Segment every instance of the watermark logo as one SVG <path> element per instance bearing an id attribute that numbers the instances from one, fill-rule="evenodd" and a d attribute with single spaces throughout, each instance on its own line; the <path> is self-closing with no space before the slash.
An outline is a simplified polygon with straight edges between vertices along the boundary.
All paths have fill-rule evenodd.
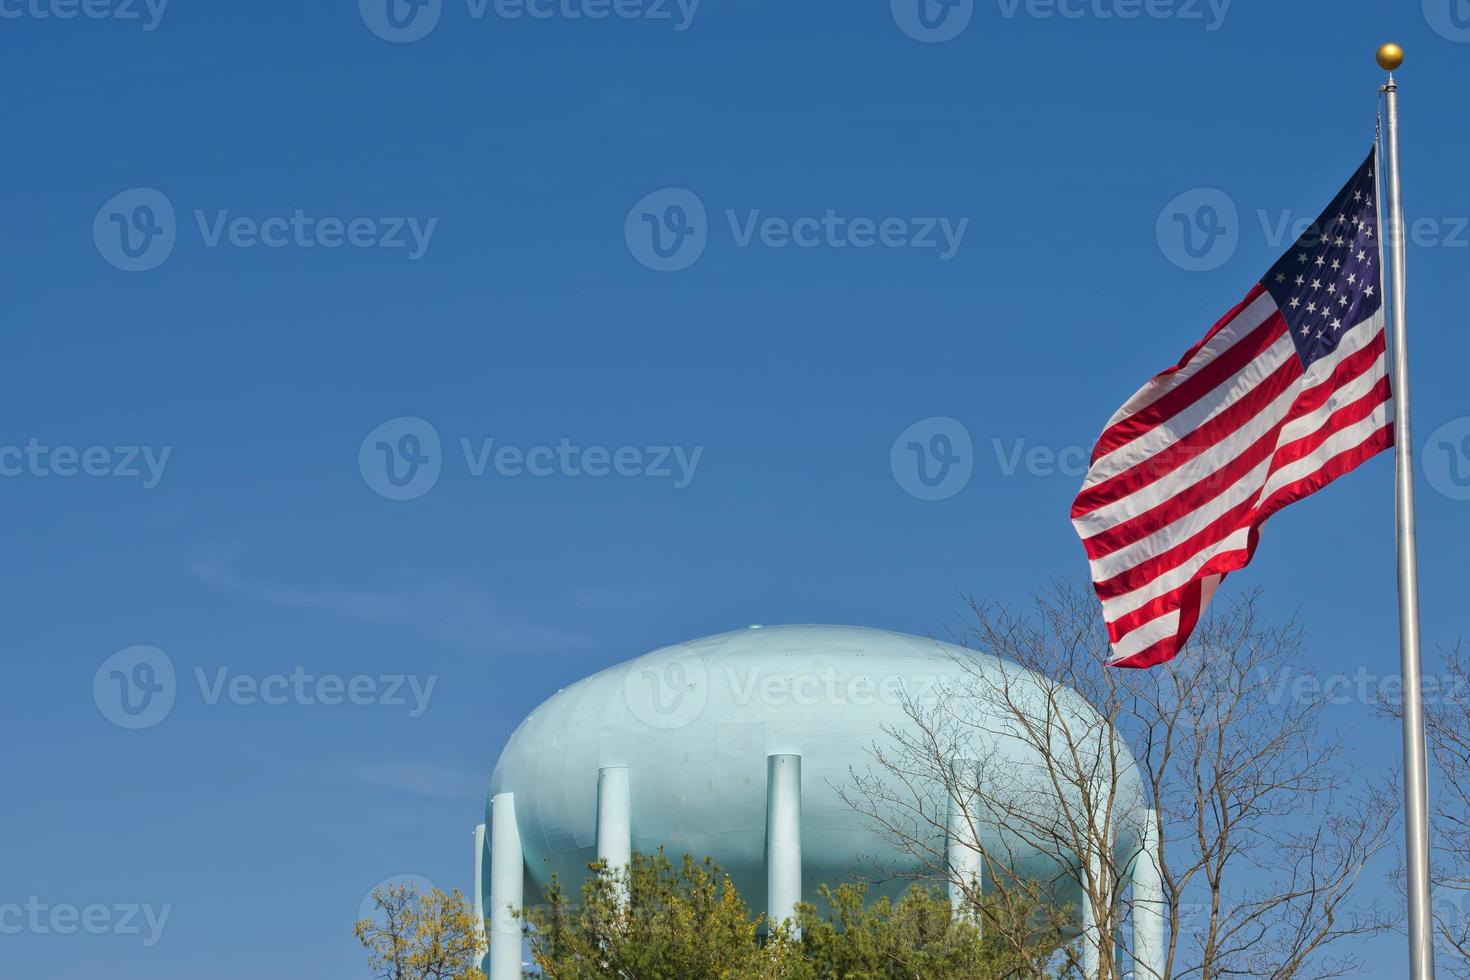
<path id="1" fill-rule="evenodd" d="M 94 218 L 93 227 L 94 243 L 100 255 L 116 268 L 129 272 L 149 271 L 162 264 L 173 251 L 176 240 L 176 221 L 174 209 L 166 195 L 154 188 L 132 188 L 115 195 L 102 205 Z"/>
<path id="2" fill-rule="evenodd" d="M 700 0 L 465 0 L 465 13 L 470 21 L 480 22 L 490 16 L 502 21 L 600 21 L 610 19 L 671 24 L 676 33 L 687 31 L 692 25 Z M 391 43 L 406 43 L 423 39 L 437 27 L 441 19 L 443 0 L 359 0 L 359 12 L 364 23 L 373 34 Z"/>
<path id="3" fill-rule="evenodd" d="M 1022 472 L 1031 477 L 1046 478 L 1059 475 L 1080 478 L 1088 472 L 1091 454 L 1087 448 L 1075 445 L 1063 447 L 1059 450 L 1049 446 L 1038 444 L 1030 444 L 1026 438 L 1020 437 L 1009 440 L 1009 444 L 998 437 L 991 437 L 991 445 L 999 471 L 1005 478 L 1013 477 Z"/>
<path id="4" fill-rule="evenodd" d="M 172 446 L 157 447 L 135 445 L 101 446 L 46 445 L 33 436 L 23 446 L 11 445 L 0 446 L 0 477 L 67 478 L 78 476 L 140 479 L 143 489 L 151 490 L 160 484 L 172 453 Z"/>
<path id="5" fill-rule="evenodd" d="M 348 218 L 311 214 L 302 208 L 262 218 L 232 213 L 229 209 L 191 209 L 193 228 L 204 248 L 334 250 L 345 246 L 357 249 L 405 250 L 408 261 L 417 261 L 426 254 L 439 221 L 437 217 L 397 216 L 356 216 Z M 171 255 L 181 232 L 170 199 L 154 188 L 134 188 L 115 195 L 100 208 L 93 221 L 93 239 L 100 256 L 122 271 L 137 272 L 154 270 Z"/>
<path id="6" fill-rule="evenodd" d="M 158 647 L 138 644 L 118 651 L 104 661 L 95 673 L 93 683 L 93 700 L 104 718 L 121 728 L 135 730 L 150 728 L 160 723 L 169 716 L 175 704 L 177 689 L 174 667 L 169 657 Z"/>
<path id="7" fill-rule="evenodd" d="M 385 878 L 373 885 L 363 896 L 359 904 L 355 923 L 364 920 L 375 920 L 379 911 L 377 895 L 386 894 L 393 889 L 402 888 L 422 896 L 429 896 L 437 887 L 433 881 L 422 875 L 410 873 L 403 873 Z"/>
<path id="8" fill-rule="evenodd" d="M 913 497 L 929 501 L 946 499 L 959 493 L 969 483 L 974 467 L 974 450 L 970 433 L 964 424 L 953 418 L 938 416 L 919 420 L 902 431 L 894 441 L 890 450 L 890 467 L 897 484 Z"/>
<path id="9" fill-rule="evenodd" d="M 632 662 L 625 671 L 623 681 L 624 700 L 633 715 L 649 727 L 660 730 L 678 729 L 689 725 L 701 715 L 709 699 L 709 678 L 707 665 L 702 657 L 686 646 L 674 646 L 640 658 Z"/>
<path id="10" fill-rule="evenodd" d="M 1152 20 L 1171 20 L 1181 22 L 1201 22 L 1208 34 L 1223 27 L 1232 0 L 996 0 L 1003 19 L 1012 20 L 1023 12 L 1031 19 L 1048 20 L 1055 18 L 1072 21 L 1087 19 L 1105 21 L 1114 19 L 1128 21 L 1144 18 Z"/>
<path id="11" fill-rule="evenodd" d="M 39 896 L 31 895 L 25 904 L 14 902 L 0 904 L 0 935 L 73 935 L 81 931 L 91 935 L 142 936 L 142 946 L 152 948 L 159 942 L 173 909 L 171 903 L 160 906 L 138 903 L 93 903 L 81 906 L 66 902 L 58 903 L 43 902 Z"/>
<path id="12" fill-rule="evenodd" d="M 829 207 L 820 214 L 786 216 L 765 214 L 759 209 L 724 209 L 723 214 L 732 245 L 741 250 L 758 246 L 774 250 L 827 248 L 864 250 L 869 248 L 934 250 L 940 262 L 954 258 L 962 244 L 971 219 L 942 216 L 849 216 Z M 624 238 L 630 252 L 642 265 L 660 272 L 679 271 L 692 265 L 703 253 L 713 232 L 703 201 L 686 188 L 666 188 L 643 197 L 625 218 Z"/>
<path id="13" fill-rule="evenodd" d="M 909 37 L 924 43 L 940 43 L 952 40 L 964 32 L 972 19 L 974 8 L 974 0 L 890 0 L 891 13 L 896 24 Z"/>
<path id="14" fill-rule="evenodd" d="M 697 194 L 685 188 L 669 187 L 648 194 L 634 205 L 625 219 L 624 232 L 626 245 L 635 259 L 648 268 L 660 272 L 680 271 L 692 265 L 702 256 L 709 239 L 709 224 L 704 204 Z"/>
<path id="15" fill-rule="evenodd" d="M 210 670 L 198 665 L 191 671 L 202 702 L 211 707 L 226 702 L 239 706 L 373 706 L 406 708 L 409 719 L 417 719 L 426 712 L 439 677 L 398 674 L 367 675 L 311 674 L 298 665 L 289 672 L 254 675 L 236 672 L 223 666 Z M 150 728 L 163 722 L 174 709 L 179 691 L 173 661 L 158 647 L 139 645 L 120 650 L 102 663 L 93 678 L 93 700 L 105 719 L 128 731 Z"/>
<path id="16" fill-rule="evenodd" d="M 1448 40 L 1459 43 L 1470 43 L 1470 3 L 1465 0 L 1422 0 L 1423 13 L 1428 24 L 1435 33 Z"/>
<path id="17" fill-rule="evenodd" d="M 442 0 L 359 0 L 359 10 L 364 23 L 372 33 L 385 40 L 394 43 L 406 43 L 419 40 L 428 35 L 438 24 L 442 11 Z"/>
<path id="18" fill-rule="evenodd" d="M 0 20 L 72 20 L 80 16 L 92 21 L 109 20 L 123 22 L 140 22 L 143 32 L 152 32 L 159 26 L 170 0 L 0 0 Z"/>
<path id="19" fill-rule="evenodd" d="M 1161 210 L 1156 223 L 1156 239 L 1162 253 L 1171 263 L 1187 271 L 1209 271 L 1220 267 L 1233 256 L 1240 242 L 1240 223 L 1236 205 L 1229 195 L 1217 188 L 1195 188 L 1177 195 Z"/>
<path id="20" fill-rule="evenodd" d="M 1455 500 L 1470 500 L 1470 417 L 1460 417 L 1451 420 L 1438 427 L 1428 438 L 1421 452 L 1421 465 L 1430 484 L 1445 497 Z"/>
<path id="21" fill-rule="evenodd" d="M 442 468 L 442 454 L 439 434 L 431 423 L 416 416 L 402 416 L 384 422 L 369 432 L 360 445 L 358 459 L 359 469 L 365 482 L 373 491 L 390 500 L 403 501 L 415 499 L 424 495 L 437 484 Z"/>
<path id="22" fill-rule="evenodd" d="M 666 480 L 675 490 L 683 490 L 693 482 L 705 448 L 676 445 L 581 445 L 564 436 L 555 444 L 517 445 L 489 437 L 461 437 L 457 440 L 467 475 L 476 479 L 494 475 L 503 478 L 601 478 L 609 476 Z M 423 418 L 406 416 L 384 422 L 366 436 L 359 448 L 359 470 L 368 488 L 390 500 L 410 500 L 422 496 L 436 485 L 444 463 L 437 430 Z"/>

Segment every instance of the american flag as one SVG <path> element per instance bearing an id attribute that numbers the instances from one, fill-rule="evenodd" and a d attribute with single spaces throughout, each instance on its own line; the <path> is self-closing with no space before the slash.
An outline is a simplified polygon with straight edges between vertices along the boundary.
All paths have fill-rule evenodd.
<path id="1" fill-rule="evenodd" d="M 1153 377 L 1113 415 L 1100 437 L 1070 516 L 1086 550 L 1112 644 L 1111 665 L 1148 668 L 1180 652 L 1222 578 L 1252 560 L 1263 522 L 1281 508 L 1310 494 L 1393 444 L 1373 156 L 1372 152 L 1329 206 L 1255 286 L 1174 366 Z"/>

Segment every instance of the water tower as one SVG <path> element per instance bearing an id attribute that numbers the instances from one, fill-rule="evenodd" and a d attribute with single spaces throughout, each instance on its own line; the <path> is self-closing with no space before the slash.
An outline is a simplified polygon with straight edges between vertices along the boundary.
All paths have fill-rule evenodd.
<path id="1" fill-rule="evenodd" d="M 588 677 L 552 695 L 516 728 L 493 771 L 484 826 L 476 833 L 477 911 L 491 921 L 490 980 L 517 980 L 521 974 L 521 924 L 506 910 L 536 901 L 551 873 L 578 884 L 594 859 L 624 866 L 632 851 L 709 856 L 728 872 L 747 904 L 778 919 L 788 917 L 799 900 L 813 900 L 818 884 L 846 881 L 870 862 L 923 874 L 915 859 L 874 834 L 869 822 L 839 797 L 837 788 L 851 784 L 851 771 L 871 769 L 870 747 L 885 740 L 884 729 L 913 724 L 901 705 L 900 689 L 916 692 L 962 678 L 969 671 L 1007 670 L 1041 691 L 1033 676 L 993 657 L 928 639 L 869 628 L 799 625 L 745 629 L 666 647 Z M 1010 866 L 1037 880 L 1071 880 L 1058 897 L 1081 910 L 1079 929 L 1092 920 L 1077 883 L 1086 859 L 1074 855 L 1071 868 L 1059 867 L 1055 855 L 1018 853 L 1015 837 L 986 816 L 983 803 L 950 819 L 952 828 L 980 826 L 982 848 L 1005 839 Z M 1142 977 L 1161 962 L 1163 929 L 1157 871 L 1146 857 L 1132 861 L 1134 955 Z M 1117 847 L 1134 853 L 1153 816 L 1143 808 L 1143 792 L 1130 772 L 1121 790 L 1138 801 L 1127 808 Z M 1013 757 L 1018 781 L 1039 777 L 1026 745 L 1000 740 L 985 748 L 991 759 Z M 953 839 L 949 852 L 966 878 L 980 875 L 978 852 Z M 1102 723 L 1079 697 L 1067 708 Z"/>

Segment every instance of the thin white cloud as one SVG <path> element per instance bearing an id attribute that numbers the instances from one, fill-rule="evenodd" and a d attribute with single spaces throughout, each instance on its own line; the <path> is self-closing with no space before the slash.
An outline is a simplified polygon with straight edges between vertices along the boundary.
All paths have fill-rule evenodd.
<path id="1" fill-rule="evenodd" d="M 586 646 L 590 641 L 585 634 L 562 627 L 511 621 L 500 602 L 484 587 L 460 581 L 439 579 L 414 583 L 395 588 L 318 587 L 272 582 L 242 574 L 229 556 L 217 555 L 193 560 L 188 568 L 197 578 L 214 588 L 285 608 L 319 610 L 375 624 L 404 627 L 472 646 L 495 649 L 568 649 Z"/>
<path id="2" fill-rule="evenodd" d="M 355 781 L 377 787 L 411 795 L 438 799 L 483 801 L 488 783 L 489 773 L 417 762 L 380 761 L 357 766 L 352 773 Z"/>

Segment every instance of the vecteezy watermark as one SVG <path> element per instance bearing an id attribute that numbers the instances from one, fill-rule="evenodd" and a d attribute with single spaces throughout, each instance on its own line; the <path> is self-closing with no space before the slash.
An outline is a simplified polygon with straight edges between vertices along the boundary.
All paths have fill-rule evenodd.
<path id="1" fill-rule="evenodd" d="M 1240 240 L 1240 224 L 1236 204 L 1225 192 L 1217 188 L 1196 188 L 1179 194 L 1163 207 L 1156 222 L 1156 239 L 1161 251 L 1173 264 L 1187 271 L 1209 271 L 1222 265 L 1234 255 Z"/>
<path id="2" fill-rule="evenodd" d="M 1374 673 L 1361 666 L 1353 674 L 1339 673 L 1324 676 L 1283 667 L 1266 678 L 1269 703 L 1325 704 L 1339 706 L 1352 704 L 1397 707 L 1403 704 L 1403 681 L 1399 672 Z M 1424 704 L 1432 705 L 1454 701 L 1463 702 L 1470 694 L 1470 685 L 1465 677 L 1453 674 L 1440 676 L 1430 674 L 1421 677 L 1421 697 Z"/>
<path id="3" fill-rule="evenodd" d="M 1436 428 L 1423 445 L 1420 456 L 1425 475 L 1432 487 L 1447 498 L 1455 500 L 1470 500 L 1470 417 L 1462 416 L 1448 421 Z"/>
<path id="4" fill-rule="evenodd" d="M 685 32 L 692 24 L 701 0 L 465 0 L 465 13 L 470 21 L 480 21 L 491 15 L 505 21 L 600 21 L 604 20 L 639 21 L 670 25 L 675 32 Z M 439 25 L 444 12 L 445 0 L 359 0 L 359 11 L 364 24 L 376 36 L 393 43 L 409 43 L 426 37 Z"/>
<path id="5" fill-rule="evenodd" d="M 904 33 L 915 40 L 926 43 L 940 43 L 954 39 L 964 32 L 971 20 L 974 12 L 974 0 L 890 0 L 891 13 L 895 22 Z"/>
<path id="6" fill-rule="evenodd" d="M 1172 264 L 1187 271 L 1209 271 L 1221 267 L 1234 256 L 1245 234 L 1258 225 L 1261 239 L 1269 249 L 1281 251 L 1296 241 L 1312 242 L 1334 230 L 1316 228 L 1317 216 L 1304 216 L 1289 209 L 1254 209 L 1255 222 L 1243 221 L 1233 197 L 1217 187 L 1192 188 L 1174 197 L 1161 210 L 1156 221 L 1155 236 L 1161 252 Z M 1402 227 L 1394 220 L 1385 221 L 1383 228 L 1372 232 L 1389 242 L 1405 241 L 1417 247 L 1470 248 L 1470 216 L 1407 218 Z"/>
<path id="7" fill-rule="evenodd" d="M 297 207 L 289 213 L 262 217 L 232 214 L 230 209 L 192 209 L 193 224 L 203 248 L 334 250 L 338 248 L 404 250 L 407 260 L 416 261 L 426 254 L 439 219 L 410 216 L 322 216 Z M 138 272 L 157 268 L 173 253 L 180 231 L 173 204 L 165 194 L 154 188 L 139 187 L 120 192 L 103 204 L 93 219 L 93 241 L 101 258 L 123 271 Z"/>
<path id="8" fill-rule="evenodd" d="M 959 493 L 969 483 L 974 467 L 974 448 L 970 433 L 963 423 L 951 417 L 935 416 L 916 421 L 901 432 L 891 445 L 889 456 L 890 469 L 898 485 L 913 497 L 929 501 L 946 499 Z"/>
<path id="9" fill-rule="evenodd" d="M 192 672 L 203 705 L 215 706 L 225 702 L 238 706 L 373 706 L 406 708 L 408 718 L 417 719 L 426 712 L 439 675 L 381 674 L 358 674 L 347 676 L 332 673 L 312 674 L 299 664 L 286 673 L 250 674 L 232 671 L 229 667 L 194 666 Z M 171 714 L 180 691 L 173 662 L 163 650 L 152 646 L 133 646 L 117 652 L 105 660 L 93 676 L 93 700 L 104 718 L 123 729 L 138 730 L 157 726 Z"/>
<path id="10" fill-rule="evenodd" d="M 461 437 L 457 441 L 468 476 L 479 479 L 491 474 L 504 478 L 601 478 L 605 477 L 642 478 L 669 481 L 674 489 L 685 489 L 692 483 L 704 451 L 702 446 L 659 445 L 583 446 L 564 436 L 556 444 L 518 445 L 501 442 L 494 437 Z M 431 422 L 415 416 L 404 416 L 385 421 L 369 432 L 358 448 L 359 471 L 368 487 L 387 499 L 399 501 L 420 498 L 436 485 L 444 463 L 439 434 Z"/>
<path id="11" fill-rule="evenodd" d="M 952 259 L 961 247 L 970 219 L 935 216 L 896 217 L 846 216 L 829 207 L 819 215 L 780 216 L 764 214 L 760 209 L 726 209 L 722 215 L 735 248 L 806 249 L 820 248 L 865 250 L 871 248 L 933 250 L 940 261 Z M 694 264 L 706 250 L 713 229 L 703 202 L 695 192 L 683 187 L 667 187 L 644 196 L 629 210 L 624 223 L 624 240 L 631 255 L 645 267 L 662 272 L 680 271 Z"/>
<path id="12" fill-rule="evenodd" d="M 1223 26 L 1233 0 L 996 0 L 1002 18 L 1010 20 L 1023 14 L 1030 19 L 1047 20 L 1057 18 L 1068 20 L 1169 20 L 1201 24 L 1206 32 L 1215 32 Z"/>
<path id="13" fill-rule="evenodd" d="M 624 700 L 636 719 L 657 730 L 683 729 L 700 718 L 713 697 L 725 708 L 748 708 L 756 705 L 778 709 L 852 708 L 863 709 L 883 705 L 896 707 L 933 698 L 944 680 L 937 674 L 872 673 L 837 664 L 813 664 L 792 669 L 771 669 L 758 666 L 712 666 L 689 647 L 671 647 L 634 661 L 625 671 L 623 681 Z"/>
<path id="14" fill-rule="evenodd" d="M 69 21 L 79 17 L 93 21 L 108 20 L 124 23 L 138 23 L 144 32 L 151 32 L 159 26 L 170 0 L 0 0 L 0 20 Z"/>
<path id="15" fill-rule="evenodd" d="M 0 935 L 73 935 L 81 931 L 91 935 L 142 936 L 142 946 L 152 948 L 160 940 L 173 909 L 171 903 L 159 906 L 141 903 L 92 903 L 81 906 L 67 902 L 49 903 L 32 894 L 25 903 L 11 902 L 0 903 Z"/>
<path id="16" fill-rule="evenodd" d="M 701 715 L 709 699 L 709 671 L 704 657 L 690 647 L 675 645 L 639 658 L 626 667 L 623 679 L 624 702 L 635 717 L 651 728 L 665 730 L 685 727 Z"/>
<path id="17" fill-rule="evenodd" d="M 1459 43 L 1470 43 L 1470 5 L 1463 0 L 1422 0 L 1422 7 L 1425 18 L 1432 30 L 1445 39 Z"/>
<path id="18" fill-rule="evenodd" d="M 997 465 L 1002 476 L 1011 477 L 1023 471 L 1030 476 L 1045 478 L 1058 475 L 1081 478 L 1089 470 L 1090 452 L 1085 447 L 1074 445 L 1056 449 L 1045 445 L 1031 444 L 1024 436 L 1003 441 L 1000 437 L 992 437 L 991 442 Z"/>
<path id="19" fill-rule="evenodd" d="M 1214 32 L 1222 27 L 1233 0 L 995 0 L 1000 18 L 1008 21 L 1023 17 L 1035 20 L 1165 20 L 1202 24 L 1206 32 Z M 971 22 L 974 12 L 974 0 L 890 0 L 891 13 L 897 26 L 911 38 L 928 44 L 952 40 L 964 32 Z"/>
<path id="20" fill-rule="evenodd" d="M 429 896 L 437 887 L 433 881 L 419 874 L 405 873 L 388 877 L 376 883 L 364 893 L 357 910 L 356 923 L 365 920 L 375 920 L 379 912 L 378 897 L 396 889 L 405 889 L 421 896 Z"/>
<path id="21" fill-rule="evenodd" d="M 131 445 L 78 447 L 70 445 L 49 446 L 32 437 L 23 446 L 11 445 L 0 446 L 0 477 L 68 478 L 78 476 L 141 479 L 143 489 L 154 489 L 161 481 L 173 450 L 171 446 L 158 447 Z"/>

